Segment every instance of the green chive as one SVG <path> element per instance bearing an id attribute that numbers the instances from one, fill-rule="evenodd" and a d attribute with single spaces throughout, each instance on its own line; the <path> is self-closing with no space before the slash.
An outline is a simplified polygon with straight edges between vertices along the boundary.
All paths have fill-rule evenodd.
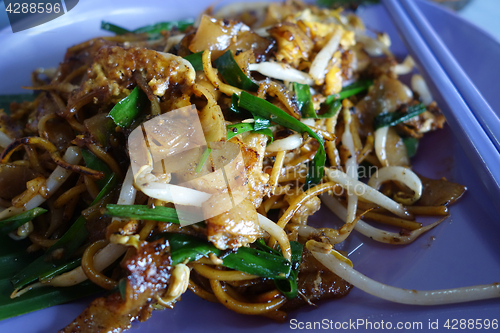
<path id="1" fill-rule="evenodd" d="M 122 300 L 125 300 L 126 296 L 126 292 L 127 280 L 126 278 L 121 278 L 118 284 L 118 287 Z"/>
<path id="2" fill-rule="evenodd" d="M 71 226 L 61 238 L 40 257 L 14 276 L 12 277 L 11 281 L 15 288 L 20 288 L 42 277 L 53 276 L 53 272 L 63 272 L 62 266 L 70 269 L 71 265 L 68 266 L 68 260 L 84 242 L 88 236 L 88 231 L 85 226 L 85 218 L 81 215 Z M 91 205 L 96 204 L 116 186 L 117 178 L 114 173 L 105 177 L 108 181 L 98 195 Z"/>
<path id="3" fill-rule="evenodd" d="M 372 85 L 373 85 L 373 81 L 371 80 L 362 80 L 355 82 L 343 88 L 341 92 L 337 94 L 329 95 L 326 99 L 325 103 L 329 104 L 336 100 L 342 100 L 346 98 L 350 97 L 366 90 Z"/>
<path id="4" fill-rule="evenodd" d="M 298 288 L 297 283 L 298 275 L 302 258 L 303 245 L 295 241 L 291 241 L 290 244 L 292 255 L 292 268 L 290 274 L 287 278 L 279 278 L 274 280 L 276 286 L 278 290 L 284 294 L 288 299 L 292 299 L 298 296 Z"/>
<path id="5" fill-rule="evenodd" d="M 13 317 L 61 304 L 101 292 L 104 290 L 90 281 L 86 281 L 80 284 L 71 287 L 59 288 L 47 286 L 35 289 L 16 298 L 12 299 L 10 297 L 12 290 L 12 285 L 8 279 L 0 280 L 0 320 Z"/>
<path id="6" fill-rule="evenodd" d="M 376 130 L 382 127 L 389 126 L 394 126 L 400 123 L 408 120 L 423 113 L 427 108 L 422 104 L 415 105 L 409 106 L 405 112 L 398 111 L 381 114 L 377 115 L 374 119 L 373 123 L 374 125 L 374 129 Z"/>
<path id="7" fill-rule="evenodd" d="M 203 63 L 202 59 L 203 51 L 200 52 L 191 54 L 184 57 L 184 59 L 189 61 L 192 65 L 194 67 L 195 71 L 202 71 L 203 69 Z"/>
<path id="8" fill-rule="evenodd" d="M 161 31 L 169 31 L 176 27 L 181 32 L 186 30 L 186 29 L 194 24 L 194 20 L 179 20 L 181 21 L 162 22 L 138 28 L 133 31 L 135 33 L 146 33 L 150 35 L 157 35 L 161 33 Z"/>
<path id="9" fill-rule="evenodd" d="M 121 35 L 129 33 L 131 33 L 132 32 L 124 28 L 108 22 L 102 21 L 101 24 L 101 29 L 114 33 L 117 35 Z"/>
<path id="10" fill-rule="evenodd" d="M 234 252 L 231 251 L 224 254 L 212 244 L 196 237 L 183 234 L 164 233 L 156 236 L 152 239 L 166 238 L 169 242 L 172 261 L 172 266 L 187 261 L 194 261 L 204 257 L 208 257 L 212 253 L 219 257 L 223 261 L 222 265 L 229 268 L 241 271 L 246 273 L 269 278 L 285 278 L 289 276 L 291 271 L 291 265 L 288 260 L 279 255 L 271 254 L 264 251 L 246 247 L 240 247 Z"/>
<path id="11" fill-rule="evenodd" d="M 214 61 L 214 63 L 219 72 L 225 80 L 227 84 L 237 87 L 244 90 L 257 91 L 259 87 L 259 85 L 252 81 L 241 69 L 234 58 L 230 49 Z"/>
<path id="12" fill-rule="evenodd" d="M 199 173 L 203 167 L 207 160 L 211 152 L 211 148 L 207 147 L 206 147 L 201 156 L 196 168 L 195 173 Z"/>
<path id="13" fill-rule="evenodd" d="M 152 220 L 162 222 L 167 222 L 179 224 L 180 222 L 176 208 L 158 206 L 151 208 L 145 205 L 127 205 L 107 204 L 105 215 L 109 216 L 141 220 Z M 199 216 L 194 213 L 191 213 L 187 211 L 182 211 L 182 217 L 195 221 L 199 221 Z"/>
<path id="14" fill-rule="evenodd" d="M 129 95 L 118 102 L 112 109 L 109 113 L 109 117 L 112 118 L 115 124 L 123 128 L 129 127 L 133 121 L 137 116 L 146 104 L 148 100 L 144 92 L 136 86 Z"/>
<path id="15" fill-rule="evenodd" d="M 404 139 L 403 137 L 403 142 L 406 148 L 408 153 L 408 157 L 410 157 L 410 158 L 416 155 L 417 149 L 418 149 L 419 141 L 418 139 L 411 137 L 405 137 Z"/>
<path id="16" fill-rule="evenodd" d="M 326 156 L 323 139 L 320 137 L 306 125 L 301 122 L 267 101 L 243 91 L 240 96 L 239 106 L 248 110 L 253 114 L 267 119 L 273 122 L 300 133 L 307 133 L 312 137 L 317 140 L 320 145 L 311 164 L 310 164 L 305 186 L 306 188 L 320 183 L 322 179 L 323 175 Z"/>
<path id="17" fill-rule="evenodd" d="M 318 118 L 330 118 L 336 115 L 340 110 L 342 106 L 342 101 L 338 100 L 336 100 L 329 104 L 327 104 L 328 108 L 326 112 L 321 114 L 318 114 Z"/>
<path id="18" fill-rule="evenodd" d="M 297 101 L 302 118 L 319 118 L 315 111 L 313 103 L 309 85 L 305 84 L 295 83 L 294 81 L 293 86 L 296 96 Z"/>
<path id="19" fill-rule="evenodd" d="M 27 211 L 11 217 L 0 221 L 0 232 L 5 234 L 9 233 L 13 231 L 22 225 L 32 220 L 38 216 L 48 211 L 42 208 L 37 207 Z"/>

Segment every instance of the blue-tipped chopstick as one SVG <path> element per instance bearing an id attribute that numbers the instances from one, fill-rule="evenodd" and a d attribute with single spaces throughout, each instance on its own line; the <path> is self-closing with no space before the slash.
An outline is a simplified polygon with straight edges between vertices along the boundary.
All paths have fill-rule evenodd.
<path id="1" fill-rule="evenodd" d="M 486 121 L 494 115 L 488 113 L 491 108 L 482 109 L 486 102 L 439 38 L 412 0 L 382 0 L 410 53 L 417 63 L 420 70 L 428 83 L 433 86 L 440 96 L 439 102 L 447 104 L 448 108 L 443 108 L 443 112 L 453 132 L 481 179 L 498 211 L 500 212 L 500 162 L 500 154 L 495 144 L 500 141 L 500 134 L 496 133 L 500 128 L 491 128 L 499 119 L 490 120 L 492 126 L 481 126 L 481 121 Z M 465 84 L 457 83 L 456 80 L 466 82 Z M 471 89 L 463 94 L 462 90 Z"/>

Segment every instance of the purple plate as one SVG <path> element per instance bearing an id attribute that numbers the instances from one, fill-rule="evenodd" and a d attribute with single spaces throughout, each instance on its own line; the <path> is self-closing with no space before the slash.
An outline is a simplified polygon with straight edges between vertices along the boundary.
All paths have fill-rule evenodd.
<path id="1" fill-rule="evenodd" d="M 498 242 L 500 231 L 491 202 L 460 147 L 453 137 L 449 128 L 425 136 L 413 162 L 415 171 L 429 177 L 444 177 L 467 186 L 469 191 L 451 210 L 451 217 L 410 245 L 401 247 L 379 244 L 355 233 L 344 245 L 357 269 L 371 278 L 387 284 L 410 289 L 439 289 L 491 283 L 500 280 L 500 249 Z M 454 305 L 430 307 L 402 305 L 381 300 L 355 289 L 346 297 L 340 300 L 320 302 L 317 307 L 308 306 L 289 314 L 289 322 L 278 324 L 264 318 L 239 315 L 228 310 L 221 305 L 209 303 L 187 292 L 173 310 L 155 312 L 148 322 L 133 325 L 132 332 L 169 332 L 190 331 L 218 332 L 263 330 L 277 332 L 293 330 L 299 323 L 318 322 L 325 328 L 331 324 L 354 323 L 365 324 L 358 327 L 359 331 L 375 329 L 389 323 L 395 328 L 400 325 L 408 332 L 417 331 L 418 325 L 422 324 L 422 331 L 429 331 L 429 323 L 438 324 L 440 330 L 444 330 L 447 319 L 451 329 L 457 319 L 456 329 L 471 329 L 472 320 L 500 320 L 500 300 L 493 300 Z M 140 3 L 131 0 L 107 1 L 83 0 L 70 12 L 55 20 L 30 30 L 13 34 L 9 28 L 0 31 L 0 91 L 4 94 L 21 92 L 20 86 L 30 84 L 30 72 L 37 67 L 55 67 L 62 59 L 66 48 L 89 38 L 105 34 L 100 28 L 100 20 L 104 19 L 126 27 L 133 28 L 160 21 L 183 19 L 195 16 L 208 5 L 204 0 L 193 0 L 181 2 L 154 0 Z M 435 24 L 435 28 L 494 108 L 500 104 L 500 95 L 490 90 L 497 86 L 496 63 L 500 57 L 500 46 L 487 34 L 445 10 L 424 3 L 421 8 Z M 58 330 L 73 320 L 91 300 L 87 300 L 54 307 L 0 322 L 0 332 L 45 332 Z M 384 9 L 380 6 L 361 8 L 359 13 L 368 27 L 388 32 L 393 42 L 392 50 L 402 58 L 406 51 Z M 314 218 L 324 223 L 337 220 L 328 213 L 323 211 Z M 481 62 L 469 61 L 470 50 L 481 50 Z"/>

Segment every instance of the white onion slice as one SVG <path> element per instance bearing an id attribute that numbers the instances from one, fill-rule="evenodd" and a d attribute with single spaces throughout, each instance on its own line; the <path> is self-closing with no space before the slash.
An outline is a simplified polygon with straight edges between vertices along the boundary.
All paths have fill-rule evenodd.
<path id="1" fill-rule="evenodd" d="M 434 99 L 425 81 L 421 75 L 417 74 L 416 74 L 412 76 L 411 82 L 411 86 L 413 90 L 413 91 L 417 92 L 422 100 L 423 104 L 427 106 L 432 103 Z"/>
<path id="2" fill-rule="evenodd" d="M 389 126 L 385 126 L 380 128 L 379 128 L 375 131 L 374 140 L 375 152 L 382 166 L 388 166 L 389 164 L 387 157 L 386 145 Z"/>
<path id="3" fill-rule="evenodd" d="M 400 182 L 404 184 L 414 191 L 414 195 L 410 202 L 413 203 L 420 199 L 422 194 L 423 186 L 421 181 L 419 177 L 411 170 L 407 168 L 400 166 L 389 166 L 377 170 L 372 176 L 369 181 L 368 185 L 378 190 L 384 181 L 395 180 Z"/>
<path id="4" fill-rule="evenodd" d="M 313 61 L 310 68 L 309 73 L 310 77 L 314 79 L 316 84 L 321 84 L 324 79 L 328 65 L 335 52 L 338 50 L 341 39 L 343 34 L 343 30 L 341 28 L 337 28 L 327 43 L 322 49 L 316 56 Z"/>
<path id="5" fill-rule="evenodd" d="M 72 173 L 72 171 L 64 169 L 63 167 L 57 166 L 47 180 L 46 185 L 48 195 L 47 199 L 38 194 L 30 200 L 22 207 L 18 208 L 13 206 L 5 210 L 0 213 L 0 220 L 16 215 L 31 209 L 37 207 L 48 199 L 53 193 L 57 191 L 68 178 Z M 74 146 L 68 148 L 64 154 L 63 159 L 69 164 L 75 165 L 79 163 L 82 157 L 81 156 L 79 148 Z"/>
<path id="6" fill-rule="evenodd" d="M 266 76 L 276 79 L 310 85 L 314 85 L 314 82 L 308 74 L 293 68 L 286 64 L 271 62 L 262 62 L 258 63 L 251 64 L 250 63 L 248 67 L 250 71 L 256 71 Z"/>
<path id="7" fill-rule="evenodd" d="M 500 284 L 496 283 L 458 288 L 435 290 L 422 290 L 406 289 L 394 287 L 381 283 L 369 278 L 338 259 L 334 255 L 318 252 L 313 250 L 312 253 L 315 258 L 334 273 L 343 279 L 360 289 L 370 294 L 383 299 L 398 303 L 414 305 L 435 305 L 460 303 L 500 297 Z"/>
<path id="8" fill-rule="evenodd" d="M 403 205 L 396 202 L 383 194 L 382 193 L 363 183 L 350 177 L 341 171 L 328 168 L 325 168 L 325 173 L 330 180 L 335 182 L 352 193 L 354 193 L 366 200 L 374 203 L 384 208 L 405 219 L 412 218 L 412 215 L 405 209 Z"/>
<path id="9" fill-rule="evenodd" d="M 303 143 L 303 139 L 301 135 L 297 133 L 295 133 L 283 139 L 276 140 L 274 141 L 266 147 L 266 151 L 271 152 L 276 152 L 280 151 L 293 150 L 300 147 Z"/>

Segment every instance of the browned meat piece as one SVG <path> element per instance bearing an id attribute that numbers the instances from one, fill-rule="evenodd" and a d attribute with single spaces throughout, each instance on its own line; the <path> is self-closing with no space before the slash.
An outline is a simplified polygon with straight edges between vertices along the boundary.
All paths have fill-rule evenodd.
<path id="1" fill-rule="evenodd" d="M 124 263 L 124 267 L 128 273 L 125 297 L 124 301 L 118 292 L 107 297 L 101 297 L 92 302 L 88 308 L 61 332 L 83 333 L 120 332 L 131 327 L 131 322 L 137 319 L 144 321 L 148 319 L 152 310 L 152 305 L 155 301 L 155 296 L 163 294 L 167 288 L 172 270 L 168 242 L 164 240 L 160 240 L 150 243 L 145 243 L 138 249 L 136 254 L 130 258 Z"/>
<path id="2" fill-rule="evenodd" d="M 352 285 L 345 281 L 329 270 L 316 260 L 308 250 L 304 248 L 298 281 L 299 296 L 287 302 L 280 310 L 289 311 L 297 308 L 310 302 L 314 302 L 320 300 L 339 298 L 346 296 L 352 288 Z"/>

